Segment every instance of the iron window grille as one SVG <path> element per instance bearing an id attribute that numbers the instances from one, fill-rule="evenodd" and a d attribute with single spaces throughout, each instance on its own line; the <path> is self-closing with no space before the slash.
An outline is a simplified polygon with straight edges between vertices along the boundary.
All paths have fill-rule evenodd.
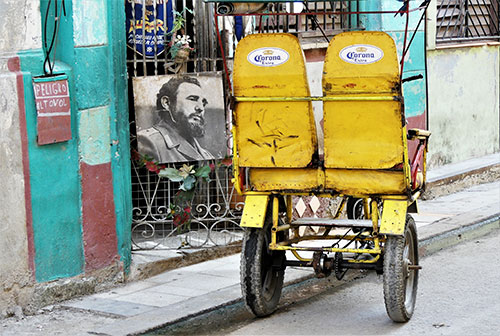
<path id="1" fill-rule="evenodd" d="M 500 22 L 499 15 L 500 0 L 437 0 L 437 23 L 436 36 L 437 42 L 455 42 L 481 40 L 500 40 L 500 35 L 499 26 Z"/>

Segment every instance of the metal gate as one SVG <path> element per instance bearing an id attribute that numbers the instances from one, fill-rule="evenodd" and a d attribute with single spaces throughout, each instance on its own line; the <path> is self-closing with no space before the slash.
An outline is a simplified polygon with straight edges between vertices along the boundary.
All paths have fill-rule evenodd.
<path id="1" fill-rule="evenodd" d="M 132 237 L 133 249 L 175 249 L 185 247 L 196 248 L 230 244 L 241 239 L 243 230 L 238 226 L 243 207 L 243 199 L 237 195 L 231 182 L 232 174 L 231 160 L 187 163 L 196 166 L 207 163 L 213 167 L 209 181 L 199 184 L 192 202 L 189 225 L 176 226 L 172 218 L 171 208 L 180 184 L 162 178 L 135 159 L 132 163 L 132 184 L 133 216 Z M 128 32 L 134 38 L 143 33 L 142 44 L 127 45 L 127 66 L 129 78 L 129 101 L 133 102 L 132 78 L 170 74 L 176 71 L 191 73 L 215 73 L 223 70 L 226 65 L 228 74 L 232 69 L 232 57 L 239 37 L 234 18 L 214 15 L 214 4 L 196 0 L 177 0 L 170 3 L 181 22 L 185 22 L 183 33 L 192 38 L 196 52 L 179 69 L 173 70 L 171 57 L 168 52 L 167 20 L 157 14 L 166 12 L 169 0 L 126 0 L 131 12 L 131 25 Z M 243 15 L 243 35 L 258 32 L 288 32 L 296 34 L 305 44 L 316 44 L 342 31 L 353 29 L 360 29 L 361 21 L 357 15 L 343 15 L 341 11 L 349 11 L 359 3 L 355 0 L 334 0 L 297 3 L 269 3 L 261 5 L 265 7 L 266 16 Z M 226 76 L 224 85 L 226 118 L 227 152 L 231 158 L 230 107 L 230 77 Z M 137 147 L 135 135 L 135 117 L 133 103 L 130 108 L 131 136 L 131 147 L 134 152 Z M 164 41 L 164 45 L 148 45 L 144 36 L 147 32 Z M 326 12 L 323 15 L 291 15 L 297 10 L 298 4 L 302 4 L 298 11 L 316 13 Z M 299 214 L 304 213 L 302 200 L 296 200 Z M 143 6 L 142 15 L 136 15 L 136 6 Z M 164 37 L 157 37 L 157 31 L 165 31 Z M 335 15 L 326 13 L 333 10 L 337 11 Z M 174 163 L 167 166 L 178 168 Z M 311 206 L 314 213 L 319 209 Z M 318 200 L 314 196 L 312 204 Z M 151 52 L 147 55 L 148 47 Z M 305 201 L 310 204 L 311 199 Z"/>

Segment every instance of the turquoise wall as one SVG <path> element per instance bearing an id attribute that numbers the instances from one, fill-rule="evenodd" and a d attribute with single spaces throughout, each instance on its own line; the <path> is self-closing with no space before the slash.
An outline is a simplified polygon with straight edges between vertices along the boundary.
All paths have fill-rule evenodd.
<path id="1" fill-rule="evenodd" d="M 36 140 L 36 113 L 32 85 L 32 77 L 42 75 L 44 54 L 40 49 L 20 52 L 21 67 L 24 77 L 32 208 L 35 254 L 34 259 L 36 280 L 40 282 L 73 276 L 84 272 L 86 262 L 84 250 L 88 244 L 83 240 L 82 207 L 86 203 L 82 200 L 81 149 L 92 148 L 92 143 L 80 143 L 79 111 L 97 107 L 105 107 L 108 128 L 104 133 L 102 141 L 111 147 L 106 163 L 111 165 L 112 179 L 109 190 L 114 199 L 114 207 L 117 242 L 116 252 L 120 257 L 127 272 L 130 263 L 131 199 L 128 108 L 126 72 L 125 14 L 123 1 L 92 0 L 84 2 L 66 1 L 66 16 L 62 16 L 56 48 L 56 72 L 67 73 L 70 87 L 72 140 L 38 147 Z M 45 15 L 49 1 L 41 0 L 42 30 L 46 20 Z M 52 1 L 47 27 L 48 32 L 52 31 L 54 2 Z M 93 41 L 100 42 L 92 46 Z M 83 197 L 92 198 L 91 194 Z"/>
<path id="2" fill-rule="evenodd" d="M 111 95 L 110 113 L 111 121 L 111 136 L 112 140 L 111 149 L 111 163 L 113 175 L 114 196 L 116 211 L 116 230 L 119 254 L 124 264 L 126 272 L 128 272 L 131 260 L 131 239 L 132 205 L 130 145 L 128 100 L 127 91 L 126 53 L 125 18 L 124 1 L 109 1 L 107 6 L 109 41 L 111 41 L 110 50 L 110 56 L 108 60 L 110 72 L 114 75 L 108 78 Z"/>
<path id="3" fill-rule="evenodd" d="M 422 79 L 409 82 L 403 84 L 403 89 L 405 100 L 405 113 L 407 118 L 418 117 L 425 117 L 426 107 L 425 39 L 425 19 L 420 25 L 416 33 L 404 63 L 403 78 L 409 77 L 421 74 L 425 77 Z M 379 30 L 384 31 L 390 35 L 395 41 L 398 52 L 401 58 L 404 43 L 406 20 L 406 15 L 401 16 L 393 14 L 371 14 L 369 15 L 362 15 L 362 20 L 367 30 Z M 402 3 L 395 0 L 383 0 L 379 1 L 361 1 L 362 11 L 396 11 L 401 8 Z M 417 26 L 423 11 L 415 11 L 410 14 L 407 39 L 410 40 Z M 410 1 L 410 9 L 417 7 L 423 1 Z"/>
<path id="4" fill-rule="evenodd" d="M 77 145 L 77 131 L 74 109 L 75 104 L 74 99 L 75 90 L 72 72 L 70 68 L 61 66 L 60 70 L 65 72 L 69 78 L 72 112 L 72 139 L 65 142 L 41 146 L 37 145 L 36 127 L 37 123 L 32 84 L 32 76 L 38 76 L 43 74 L 43 55 L 41 51 L 27 51 L 19 54 L 25 87 L 25 99 L 31 193 L 33 226 L 35 253 L 34 259 L 35 269 L 35 276 L 37 281 L 47 281 L 76 275 L 82 272 L 84 262 L 80 215 L 80 188 L 79 163 Z"/>

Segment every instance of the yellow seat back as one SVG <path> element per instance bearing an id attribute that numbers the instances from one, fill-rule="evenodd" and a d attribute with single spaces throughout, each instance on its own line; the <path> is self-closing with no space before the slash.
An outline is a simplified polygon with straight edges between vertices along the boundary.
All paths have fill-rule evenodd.
<path id="1" fill-rule="evenodd" d="M 401 95 L 398 58 L 395 43 L 390 36 L 382 32 L 346 32 L 335 36 L 328 47 L 324 65 L 323 86 L 323 94 L 326 98 L 324 105 L 324 127 L 325 161 L 327 188 L 339 189 L 344 192 L 369 194 L 380 193 L 395 193 L 404 192 L 408 186 L 406 160 L 407 155 L 405 121 Z"/>
<path id="2" fill-rule="evenodd" d="M 305 167 L 310 163 L 313 156 L 317 151 L 317 145 L 315 125 L 310 102 L 304 101 L 243 101 L 237 103 L 234 115 L 234 124 L 236 128 L 236 146 L 239 156 L 239 165 L 243 167 L 280 168 L 298 168 Z M 238 43 L 234 60 L 234 68 L 233 81 L 235 97 L 259 98 L 280 97 L 305 97 L 310 95 L 306 74 L 304 56 L 298 40 L 294 35 L 281 33 L 248 35 Z"/>

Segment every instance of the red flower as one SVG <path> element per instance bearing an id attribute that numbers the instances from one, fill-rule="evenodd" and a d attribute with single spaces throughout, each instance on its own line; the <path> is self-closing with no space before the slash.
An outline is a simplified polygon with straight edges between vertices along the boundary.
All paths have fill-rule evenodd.
<path id="1" fill-rule="evenodd" d="M 231 157 L 227 157 L 221 160 L 221 164 L 222 164 L 229 167 L 230 166 L 232 165 L 232 159 Z"/>
<path id="2" fill-rule="evenodd" d="M 211 163 L 210 162 L 209 166 L 212 172 L 213 170 L 214 172 L 215 166 L 215 164 Z"/>
<path id="3" fill-rule="evenodd" d="M 183 212 L 177 213 L 173 216 L 173 225 L 176 227 L 180 226 L 188 222 L 190 217 L 189 215 L 190 209 L 188 206 L 187 208 L 185 208 Z M 185 210 L 188 209 L 189 209 L 189 211 Z"/>

